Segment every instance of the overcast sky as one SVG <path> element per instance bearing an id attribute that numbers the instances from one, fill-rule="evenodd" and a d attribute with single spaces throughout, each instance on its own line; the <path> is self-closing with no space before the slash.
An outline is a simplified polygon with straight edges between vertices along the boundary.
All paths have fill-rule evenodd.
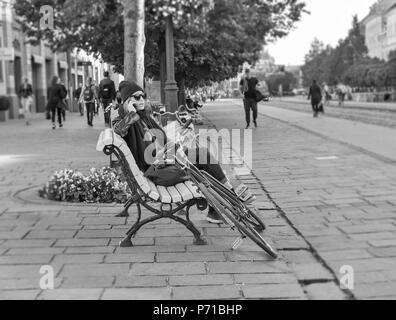
<path id="1" fill-rule="evenodd" d="M 277 64 L 292 65 L 296 65 L 303 64 L 305 55 L 309 51 L 312 40 L 316 37 L 325 43 L 333 46 L 337 44 L 338 40 L 346 36 L 351 26 L 353 14 L 357 14 L 360 21 L 368 14 L 370 6 L 376 2 L 376 0 L 304 0 L 307 5 L 307 10 L 312 13 L 309 15 L 304 15 L 301 21 L 296 24 L 296 29 L 292 31 L 288 36 L 266 47 L 270 53 L 274 57 Z"/>

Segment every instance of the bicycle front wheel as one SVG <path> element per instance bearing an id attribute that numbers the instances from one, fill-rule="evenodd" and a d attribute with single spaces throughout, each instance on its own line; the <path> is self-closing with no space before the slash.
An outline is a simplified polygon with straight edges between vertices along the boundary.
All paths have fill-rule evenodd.
<path id="1" fill-rule="evenodd" d="M 251 224 L 246 222 L 234 211 L 235 209 L 223 198 L 213 190 L 205 187 L 203 184 L 199 184 L 199 187 L 213 208 L 224 218 L 224 215 L 230 222 L 231 220 L 231 225 L 235 226 L 243 236 L 244 235 L 249 238 L 268 254 L 275 259 L 279 256 L 272 247 L 259 233 Z M 235 217 L 239 216 L 239 218 Z"/>

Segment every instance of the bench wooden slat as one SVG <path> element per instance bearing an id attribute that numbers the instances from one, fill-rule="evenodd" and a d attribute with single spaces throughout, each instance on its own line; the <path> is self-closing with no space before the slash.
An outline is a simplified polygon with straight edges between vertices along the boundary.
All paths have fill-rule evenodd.
<path id="1" fill-rule="evenodd" d="M 157 189 L 160 195 L 161 202 L 164 203 L 168 204 L 172 203 L 172 198 L 168 191 L 167 191 L 166 187 L 161 186 L 157 186 Z"/>
<path id="2" fill-rule="evenodd" d="M 168 191 L 172 198 L 172 202 L 174 203 L 178 203 L 182 202 L 182 197 L 178 191 L 174 186 L 170 187 L 167 187 L 167 191 Z"/>
<path id="3" fill-rule="evenodd" d="M 178 190 L 181 195 L 183 199 L 183 201 L 188 201 L 194 199 L 194 195 L 192 193 L 184 183 L 180 183 L 175 186 L 177 190 Z"/>
<path id="4" fill-rule="evenodd" d="M 156 186 L 151 180 L 147 179 L 147 181 L 151 189 L 150 194 L 149 192 L 149 197 L 155 201 L 159 200 L 160 198 L 160 194 Z"/>
<path id="5" fill-rule="evenodd" d="M 192 193 L 194 196 L 194 198 L 201 198 L 204 196 L 199 191 L 197 186 L 192 183 L 194 182 L 188 181 L 186 182 L 185 183 L 185 184 Z"/>

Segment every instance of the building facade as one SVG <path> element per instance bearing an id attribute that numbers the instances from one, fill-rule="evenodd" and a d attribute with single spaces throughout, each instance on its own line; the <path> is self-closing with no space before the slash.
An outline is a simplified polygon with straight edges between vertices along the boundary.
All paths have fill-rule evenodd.
<path id="1" fill-rule="evenodd" d="M 11 106 L 8 112 L 0 112 L 0 121 L 10 119 L 18 118 L 20 105 L 19 100 L 17 95 L 19 86 L 21 85 L 23 77 L 27 77 L 32 85 L 34 92 L 33 112 L 45 112 L 47 90 L 53 76 L 58 76 L 65 85 L 70 86 L 68 89 L 70 93 L 77 88 L 79 83 L 84 83 L 87 77 L 92 77 L 98 84 L 103 77 L 104 70 L 110 71 L 110 66 L 88 55 L 82 51 L 73 50 L 68 60 L 67 53 L 54 53 L 47 44 L 42 41 L 39 46 L 34 46 L 26 42 L 26 37 L 23 33 L 20 26 L 16 21 L 13 9 L 13 0 L 0 0 L 0 95 L 9 97 Z M 71 111 L 76 111 L 71 99 L 69 99 Z M 119 78 L 116 74 L 112 76 L 118 84 Z"/>
<path id="2" fill-rule="evenodd" d="M 371 7 L 370 12 L 367 17 L 365 17 L 361 23 L 365 34 L 365 40 L 369 56 L 375 58 L 375 57 L 386 61 L 389 57 L 389 53 L 394 50 L 396 50 L 396 0 L 380 0 Z"/>

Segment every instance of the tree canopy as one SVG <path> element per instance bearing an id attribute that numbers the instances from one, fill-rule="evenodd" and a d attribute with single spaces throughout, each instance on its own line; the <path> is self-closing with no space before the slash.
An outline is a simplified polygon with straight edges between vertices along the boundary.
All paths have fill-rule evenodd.
<path id="1" fill-rule="evenodd" d="M 175 23 L 175 56 L 176 78 L 177 82 L 184 81 L 187 87 L 196 87 L 214 81 L 220 81 L 235 76 L 240 65 L 244 62 L 254 63 L 258 58 L 263 45 L 269 41 L 285 36 L 304 13 L 305 4 L 299 0 L 279 0 L 275 1 L 255 0 L 146 0 L 146 38 L 145 57 L 146 77 L 160 77 L 160 55 L 163 50 L 164 17 L 172 13 Z M 33 42 L 42 39 L 46 39 L 54 50 L 59 51 L 75 47 L 100 56 L 104 61 L 114 65 L 117 72 L 123 72 L 124 48 L 123 4 L 116 0 L 16 0 L 14 7 L 24 30 Z M 41 5 L 51 5 L 55 10 L 55 30 L 43 30 L 38 27 L 41 18 L 40 9 Z"/>
<path id="2" fill-rule="evenodd" d="M 305 63 L 302 69 L 304 74 L 304 85 L 309 85 L 313 79 L 314 79 L 321 83 L 325 82 L 332 85 L 336 84 L 344 78 L 345 71 L 350 67 L 366 59 L 368 50 L 365 45 L 365 41 L 364 36 L 361 32 L 357 16 L 353 16 L 352 26 L 346 38 L 339 41 L 338 45 L 334 49 L 330 46 L 325 46 L 324 43 L 315 38 L 312 43 L 310 51 L 305 58 Z"/>

